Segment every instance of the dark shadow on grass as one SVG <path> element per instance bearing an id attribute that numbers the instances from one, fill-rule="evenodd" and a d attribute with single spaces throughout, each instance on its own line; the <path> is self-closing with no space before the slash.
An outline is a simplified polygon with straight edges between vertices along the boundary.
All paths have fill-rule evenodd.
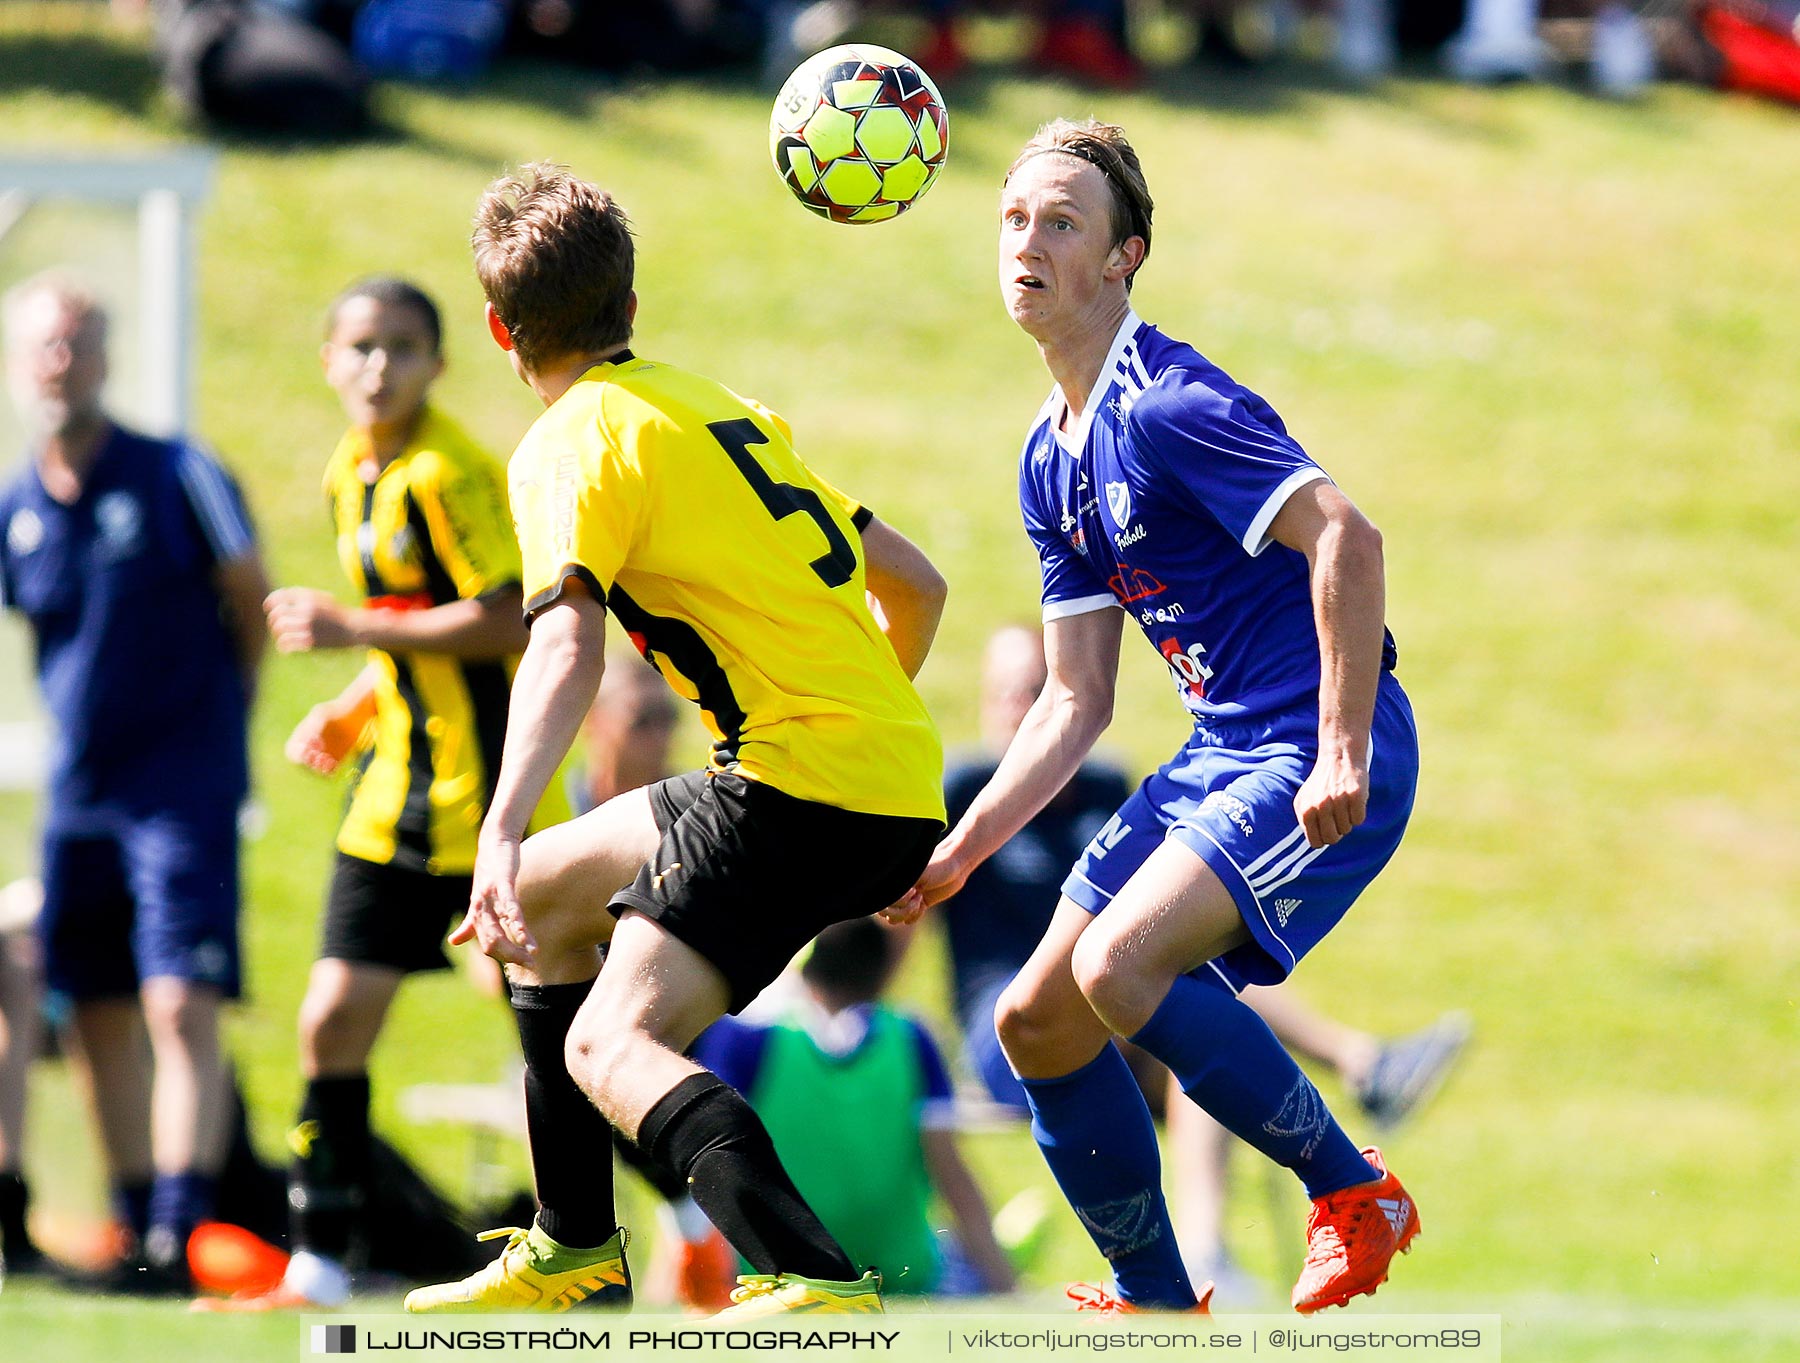
<path id="1" fill-rule="evenodd" d="M 95 34 L 0 34 L 0 90 L 12 92 L 35 89 L 92 100 L 123 112 L 149 117 L 157 110 L 160 77 L 150 51 L 107 40 Z"/>
<path id="2" fill-rule="evenodd" d="M 0 33 L 0 90 L 12 94 L 33 90 L 92 101 L 167 131 L 197 133 L 222 149 L 268 153 L 306 150 L 333 145 L 410 143 L 457 154 L 461 152 L 382 118 L 378 111 L 359 132 L 338 137 L 254 130 L 210 120 L 183 118 L 164 91 L 161 71 L 152 48 L 94 33 Z"/>

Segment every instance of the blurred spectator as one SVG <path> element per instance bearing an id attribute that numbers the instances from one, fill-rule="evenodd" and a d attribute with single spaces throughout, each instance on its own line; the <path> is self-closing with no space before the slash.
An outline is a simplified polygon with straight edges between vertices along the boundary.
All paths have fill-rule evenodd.
<path id="1" fill-rule="evenodd" d="M 877 1002 L 897 962 L 899 939 L 873 919 L 856 919 L 826 927 L 801 958 L 798 990 L 765 1022 L 726 1015 L 703 1035 L 695 1049 L 696 1058 L 744 1095 L 761 1118 L 796 1185 L 859 1268 L 880 1267 L 883 1293 L 923 1295 L 945 1290 L 945 1260 L 930 1217 L 933 1191 L 950 1210 L 959 1247 L 978 1291 L 1010 1292 L 1014 1273 L 995 1239 L 986 1203 L 955 1144 L 953 1099 L 947 1071 L 935 1044 L 922 1024 Z"/>
<path id="2" fill-rule="evenodd" d="M 1336 63 L 1341 74 L 1356 82 L 1371 82 L 1384 76 L 1393 68 L 1396 51 L 1396 36 L 1392 0 L 1339 0 Z"/>
<path id="3" fill-rule="evenodd" d="M 41 987 L 36 938 L 36 922 L 41 905 L 41 888 L 35 881 L 21 880 L 0 889 L 0 1272 L 21 1276 L 41 1270 L 47 1262 L 30 1236 L 28 1225 L 29 1191 L 23 1175 L 24 1120 L 29 1071 L 38 1049 L 41 1020 Z"/>
<path id="4" fill-rule="evenodd" d="M 1387 76 L 1401 51 L 1437 52 L 1461 26 L 1465 17 L 1465 0 L 1185 0 L 1196 21 L 1196 57 L 1237 67 L 1275 58 L 1297 46 L 1309 24 L 1324 23 L 1335 31 L 1334 60 L 1340 75 L 1362 84 Z"/>
<path id="5" fill-rule="evenodd" d="M 1693 26 L 1697 36 L 1688 49 L 1688 63 L 1693 75 L 1723 88 L 1757 94 L 1791 103 L 1800 103 L 1800 4 L 1792 0 L 1702 0 L 1695 8 Z"/>
<path id="6" fill-rule="evenodd" d="M 1046 0 L 1041 32 L 1029 64 L 1041 72 L 1064 76 L 1105 90 L 1130 90 L 1142 84 L 1143 69 L 1127 44 L 1125 0 Z"/>
<path id="7" fill-rule="evenodd" d="M 253 131 L 319 137 L 343 137 L 363 129 L 368 119 L 366 76 L 339 40 L 299 15 L 256 0 L 169 0 L 159 8 L 158 34 L 167 86 L 177 103 L 192 115 L 226 126 Z"/>
<path id="8" fill-rule="evenodd" d="M 426 81 L 470 81 L 484 72 L 502 44 L 511 6 L 508 0 L 367 0 L 357 10 L 352 30 L 351 49 L 355 58 L 370 75 Z"/>
<path id="9" fill-rule="evenodd" d="M 311 708 L 286 742 L 287 758 L 328 777 L 363 753 L 337 842 L 321 942 L 297 1021 L 304 1096 L 289 1143 L 295 1155 L 289 1186 L 295 1251 L 282 1284 L 266 1294 L 225 1304 L 242 1310 L 341 1305 L 349 1294 L 349 1262 L 364 1238 L 373 1172 L 368 1061 L 398 990 L 411 974 L 449 968 L 442 938 L 467 907 L 476 834 L 503 744 L 511 673 L 525 642 L 517 558 L 500 464 L 430 403 L 429 392 L 444 368 L 439 310 L 425 293 L 407 281 L 383 276 L 352 283 L 331 305 L 320 361 L 350 425 L 326 465 L 323 484 L 340 563 L 359 600 L 347 606 L 322 590 L 284 586 L 264 602 L 269 633 L 282 653 L 352 649 L 367 661 L 340 694 Z"/>
<path id="10" fill-rule="evenodd" d="M 1655 78 L 1657 66 L 1654 42 L 1646 22 L 1620 0 L 1609 0 L 1598 7 L 1592 23 L 1590 66 L 1593 84 L 1600 93 L 1617 98 L 1627 98 L 1637 93 Z"/>
<path id="11" fill-rule="evenodd" d="M 704 70 L 725 66 L 757 66 L 763 51 L 773 0 L 647 0 L 627 5 L 611 0 L 518 0 L 509 42 L 516 51 L 608 71 L 627 71 L 639 68 L 674 72 Z"/>
<path id="12" fill-rule="evenodd" d="M 629 652 L 619 650 L 616 662 L 608 666 L 593 704 L 583 724 L 576 760 L 569 769 L 571 804 L 577 814 L 587 813 L 617 795 L 663 780 L 672 773 L 671 747 L 680 712 L 669 686 L 653 668 Z"/>
<path id="13" fill-rule="evenodd" d="M 968 68 L 970 57 L 961 33 L 962 19 L 970 7 L 965 0 L 787 0 L 736 0 L 736 4 L 753 15 L 764 80 L 776 84 L 806 57 L 840 42 L 855 40 L 863 19 L 905 10 L 917 16 L 926 26 L 925 38 L 908 53 L 940 86 L 954 80 Z M 1141 82 L 1142 72 L 1126 41 L 1126 0 L 1030 0 L 1020 8 L 1029 9 L 1036 21 L 1036 36 L 1025 62 L 1034 73 L 1061 76 L 1104 88 L 1129 89 Z"/>
<path id="14" fill-rule="evenodd" d="M 1538 0 L 1469 0 L 1464 26 L 1444 48 L 1444 60 L 1449 72 L 1459 80 L 1481 83 L 1536 79 L 1546 71 L 1546 50 L 1537 33 Z"/>
<path id="15" fill-rule="evenodd" d="M 156 440 L 125 429 L 107 415 L 101 398 L 107 372 L 107 315 L 93 295 L 69 278 L 52 272 L 17 285 L 3 301 L 8 377 L 32 444 L 28 465 L 0 495 L 0 603 L 24 614 L 36 638 L 38 684 L 57 728 L 44 807 L 42 941 L 47 985 L 73 1002 L 73 1035 L 85 1060 L 116 1207 L 135 1245 L 118 1285 L 128 1290 L 183 1290 L 186 1236 L 210 1211 L 226 1133 L 227 1085 L 219 1053 L 218 1007 L 239 993 L 237 808 L 248 791 L 245 721 L 263 645 L 259 604 L 268 586 L 238 488 L 213 459 L 185 440 Z"/>
<path id="16" fill-rule="evenodd" d="M 1025 1095 L 1003 1055 L 994 1027 L 994 1003 L 1038 943 L 1056 905 L 1062 880 L 1092 837 L 1130 793 L 1131 783 L 1120 768 L 1091 759 L 1034 820 L 971 874 L 962 891 L 939 908 L 948 943 L 955 1011 L 963 1032 L 966 1062 L 995 1102 L 1025 1113 Z M 983 654 L 980 713 L 983 746 L 988 754 L 952 765 L 946 777 L 946 801 L 952 826 L 988 781 L 1002 752 L 1047 681 L 1041 633 L 1034 626 L 1013 625 L 992 633 Z"/>

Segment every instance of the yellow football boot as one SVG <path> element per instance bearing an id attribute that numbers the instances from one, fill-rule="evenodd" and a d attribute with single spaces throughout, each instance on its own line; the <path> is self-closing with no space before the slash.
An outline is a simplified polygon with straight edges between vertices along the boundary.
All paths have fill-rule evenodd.
<path id="1" fill-rule="evenodd" d="M 885 1313 L 880 1293 L 880 1275 L 872 1269 L 856 1281 L 817 1280 L 791 1274 L 741 1276 L 731 1295 L 733 1304 L 711 1319 L 731 1324 L 784 1313 Z"/>
<path id="2" fill-rule="evenodd" d="M 458 1282 L 417 1288 L 406 1296 L 403 1309 L 411 1313 L 525 1312 L 561 1312 L 583 1304 L 602 1310 L 628 1310 L 632 1300 L 630 1273 L 625 1258 L 626 1233 L 621 1227 L 604 1245 L 592 1250 L 571 1249 L 558 1244 L 534 1225 L 528 1230 L 514 1227 L 483 1232 L 479 1240 L 510 1237 L 500 1257 L 480 1271 Z"/>

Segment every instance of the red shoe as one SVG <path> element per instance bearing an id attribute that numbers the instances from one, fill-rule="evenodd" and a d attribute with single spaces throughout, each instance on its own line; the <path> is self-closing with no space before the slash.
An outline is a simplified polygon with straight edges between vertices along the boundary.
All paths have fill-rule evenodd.
<path id="1" fill-rule="evenodd" d="M 201 1291 L 232 1296 L 254 1296 L 273 1291 L 282 1283 L 289 1261 L 289 1254 L 241 1227 L 225 1222 L 204 1222 L 194 1228 L 187 1245 L 187 1263 L 194 1286 Z"/>
<path id="2" fill-rule="evenodd" d="M 737 1285 L 738 1262 L 736 1253 L 717 1229 L 699 1242 L 681 1242 L 677 1269 L 678 1296 L 683 1305 L 711 1313 L 721 1311 L 732 1304 L 732 1291 Z"/>
<path id="3" fill-rule="evenodd" d="M 1068 1286 L 1067 1296 L 1075 1304 L 1075 1311 L 1088 1311 L 1106 1314 L 1146 1314 L 1154 1312 L 1154 1308 L 1140 1307 L 1115 1296 L 1106 1289 L 1092 1284 L 1078 1283 Z M 1209 1280 L 1198 1290 L 1196 1306 L 1176 1314 L 1194 1314 L 1211 1317 L 1210 1302 L 1215 1285 Z"/>
<path id="4" fill-rule="evenodd" d="M 1292 1296 L 1292 1308 L 1303 1315 L 1346 1303 L 1355 1295 L 1370 1294 L 1387 1279 L 1390 1262 L 1396 1253 L 1407 1252 L 1421 1228 L 1416 1205 L 1397 1178 L 1387 1170 L 1378 1147 L 1366 1147 L 1361 1153 L 1381 1176 L 1374 1181 L 1356 1185 L 1314 1199 L 1307 1227 L 1308 1247 L 1303 1267 Z"/>
<path id="5" fill-rule="evenodd" d="M 1082 82 L 1112 90 L 1131 90 L 1141 85 L 1143 76 L 1141 65 L 1098 21 L 1091 19 L 1059 19 L 1047 23 L 1033 56 L 1033 65 L 1044 71 L 1069 75 Z"/>
<path id="6" fill-rule="evenodd" d="M 969 63 L 968 53 L 956 36 L 954 24 L 947 19 L 933 24 L 930 36 L 918 58 L 918 64 L 940 87 L 962 75 Z"/>

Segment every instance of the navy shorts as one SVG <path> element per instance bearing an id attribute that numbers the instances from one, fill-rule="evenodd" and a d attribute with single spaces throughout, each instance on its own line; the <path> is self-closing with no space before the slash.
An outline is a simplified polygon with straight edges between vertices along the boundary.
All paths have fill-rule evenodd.
<path id="1" fill-rule="evenodd" d="M 134 996 L 144 980 L 166 976 L 213 988 L 224 998 L 237 998 L 241 987 L 238 933 L 239 869 L 236 811 L 229 809 L 213 812 L 173 811 L 142 815 L 114 814 L 72 822 L 51 821 L 43 840 L 44 905 L 39 921 L 47 987 L 75 1001 Z"/>
<path id="2" fill-rule="evenodd" d="M 1230 891 L 1253 939 L 1203 966 L 1235 992 L 1249 984 L 1277 984 L 1335 926 L 1396 851 L 1412 810 L 1418 771 L 1418 737 L 1408 699 L 1390 673 L 1380 684 L 1371 743 L 1371 788 L 1366 820 L 1336 845 L 1312 849 L 1292 805 L 1317 758 L 1317 712 L 1307 710 L 1238 726 L 1197 729 L 1180 751 L 1141 784 L 1087 846 L 1063 885 L 1063 894 L 1091 913 L 1101 913 L 1157 846 L 1172 837 L 1199 855 Z"/>

